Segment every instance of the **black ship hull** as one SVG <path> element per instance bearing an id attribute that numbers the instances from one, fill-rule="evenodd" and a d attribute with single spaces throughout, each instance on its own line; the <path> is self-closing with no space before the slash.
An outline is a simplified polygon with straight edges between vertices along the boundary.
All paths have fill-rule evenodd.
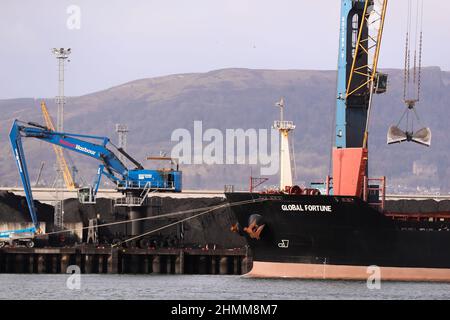
<path id="1" fill-rule="evenodd" d="M 381 271 L 381 278 L 387 280 L 423 280 L 450 281 L 450 239 L 449 222 L 445 219 L 405 221 L 396 220 L 373 208 L 357 197 L 243 193 L 226 193 L 227 200 L 232 204 L 254 199 L 254 203 L 232 206 L 231 208 L 239 224 L 240 234 L 246 237 L 253 256 L 253 268 L 249 276 L 348 279 L 367 279 L 374 267 Z M 256 227 L 251 225 L 256 216 L 259 220 Z"/>

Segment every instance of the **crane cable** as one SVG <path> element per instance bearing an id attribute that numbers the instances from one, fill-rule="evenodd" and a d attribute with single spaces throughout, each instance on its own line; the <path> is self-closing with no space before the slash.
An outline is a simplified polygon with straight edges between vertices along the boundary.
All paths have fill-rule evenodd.
<path id="1" fill-rule="evenodd" d="M 412 11 L 413 9 L 412 0 L 408 0 L 407 28 L 405 40 L 404 76 L 403 91 L 403 99 L 406 104 L 409 101 L 418 102 L 420 98 L 422 62 L 423 34 L 423 0 L 416 0 L 415 34 L 414 37 L 414 53 L 412 69 L 412 82 L 411 79 L 411 48 L 412 18 Z M 410 89 L 411 83 L 417 88 L 416 95 L 414 98 L 410 97 Z"/>
<path id="2" fill-rule="evenodd" d="M 213 208 L 207 210 L 194 215 L 180 220 L 163 226 L 146 232 L 139 235 L 134 236 L 120 242 L 112 245 L 112 247 L 115 247 L 120 246 L 125 243 L 138 239 L 148 235 L 162 230 L 178 224 L 195 218 L 208 213 L 216 210 L 222 208 L 228 207 L 228 203 L 220 206 Z"/>
<path id="3" fill-rule="evenodd" d="M 423 0 L 416 0 L 415 3 L 416 7 L 414 43 L 414 51 L 413 62 L 411 62 L 412 27 L 413 21 L 412 13 L 413 9 L 413 0 L 409 0 L 408 3 L 407 24 L 407 28 L 405 40 L 404 74 L 403 87 L 403 100 L 407 107 L 401 117 L 397 124 L 397 128 L 406 116 L 406 131 L 414 132 L 414 117 L 420 125 L 422 125 L 421 120 L 415 108 L 416 103 L 420 101 L 421 84 L 422 62 L 423 34 Z M 410 110 L 415 115 L 409 116 Z"/>
<path id="4" fill-rule="evenodd" d="M 216 206 L 211 208 L 207 210 L 186 218 L 177 221 L 158 228 L 143 233 L 132 237 L 113 245 L 113 247 L 120 246 L 125 243 L 141 238 L 148 235 L 162 230 L 176 225 L 184 222 L 198 217 L 219 209 L 239 205 L 243 205 L 266 201 L 265 197 L 258 199 L 246 200 L 242 201 L 233 203 L 228 203 L 221 205 Z"/>
<path id="5" fill-rule="evenodd" d="M 406 101 L 407 93 L 407 89 L 410 87 L 406 85 L 409 83 L 409 72 L 410 68 L 409 59 L 409 51 L 410 53 L 409 45 L 409 41 L 411 14 L 411 0 L 408 1 L 407 18 L 407 27 L 405 39 L 405 47 L 404 68 L 404 77 L 403 84 L 404 88 L 403 93 L 403 100 Z"/>
<path id="6" fill-rule="evenodd" d="M 197 214 L 184 219 L 183 220 L 187 219 L 188 220 L 207 213 L 223 208 L 229 207 L 233 207 L 239 205 L 243 205 L 265 201 L 267 199 L 261 198 L 257 199 L 247 200 L 229 203 L 214 206 L 198 208 L 180 211 L 171 212 L 169 213 L 156 216 L 132 219 L 123 221 L 119 221 L 108 223 L 101 224 L 96 226 L 97 228 L 101 227 L 105 227 L 113 225 L 117 225 L 129 223 L 137 221 L 152 220 L 173 217 L 190 213 L 194 213 L 200 211 L 204 211 Z M 91 228 L 90 225 L 86 227 L 82 227 L 51 232 L 46 233 L 42 234 L 37 234 L 36 237 L 41 237 L 58 234 L 64 233 L 68 233 Z M 183 222 L 184 221 L 179 221 L 174 224 Z M 128 239 L 123 242 L 132 241 Z M 170 226 L 166 226 L 162 228 L 166 228 Z"/>
<path id="7" fill-rule="evenodd" d="M 420 99 L 421 79 L 422 63 L 422 57 L 423 37 L 423 0 L 421 2 L 421 8 L 420 27 L 420 31 L 419 50 L 419 62 L 418 79 L 417 88 L 418 88 L 417 95 L 418 102 Z"/>

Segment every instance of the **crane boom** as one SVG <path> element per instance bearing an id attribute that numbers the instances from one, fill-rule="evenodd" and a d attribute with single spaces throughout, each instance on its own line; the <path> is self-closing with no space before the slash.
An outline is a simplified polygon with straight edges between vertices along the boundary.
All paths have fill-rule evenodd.
<path id="1" fill-rule="evenodd" d="M 34 228 L 34 232 L 39 229 L 39 222 L 37 218 L 36 211 L 32 194 L 31 189 L 30 181 L 26 162 L 23 149 L 22 141 L 20 137 L 20 128 L 16 125 L 15 121 L 14 124 L 10 132 L 9 136 L 13 152 L 14 157 L 18 168 L 26 197 L 26 199 L 33 224 Z"/>
<path id="2" fill-rule="evenodd" d="M 34 204 L 26 160 L 22 144 L 22 138 L 35 138 L 65 149 L 76 152 L 95 159 L 101 163 L 98 168 L 93 196 L 97 193 L 101 178 L 104 175 L 116 184 L 117 189 L 129 197 L 136 195 L 146 194 L 150 191 L 158 191 L 181 192 L 181 171 L 148 170 L 143 168 L 141 164 L 119 148 L 116 148 L 118 152 L 126 156 L 136 167 L 132 169 L 127 168 L 120 160 L 118 156 L 107 147 L 110 145 L 114 146 L 107 137 L 56 132 L 44 126 L 31 122 L 25 123 L 15 119 L 9 135 L 13 152 L 25 192 L 30 215 L 34 226 L 31 230 L 35 232 L 40 229 Z M 29 231 L 29 229 L 8 231 L 9 234 Z M 94 140 L 95 142 L 88 141 L 84 139 Z"/>
<path id="3" fill-rule="evenodd" d="M 39 186 L 40 179 L 42 175 L 42 173 L 45 163 L 46 162 L 42 161 L 39 169 L 37 177 L 35 183 L 35 187 Z"/>
<path id="4" fill-rule="evenodd" d="M 341 14 L 337 88 L 335 146 L 333 153 L 333 194 L 338 195 L 344 195 L 361 196 L 363 191 L 363 182 L 368 173 L 368 132 L 373 94 L 386 92 L 387 75 L 377 72 L 380 51 L 388 0 L 341 0 Z"/>
<path id="5" fill-rule="evenodd" d="M 57 162 L 59 167 L 63 174 L 63 176 L 67 189 L 71 190 L 75 190 L 75 184 L 71 173 L 68 166 L 64 155 L 63 150 L 60 146 L 53 145 L 53 149 L 56 156 Z M 54 125 L 47 108 L 45 102 L 41 102 L 41 108 L 46 127 L 53 131 L 55 131 Z"/>

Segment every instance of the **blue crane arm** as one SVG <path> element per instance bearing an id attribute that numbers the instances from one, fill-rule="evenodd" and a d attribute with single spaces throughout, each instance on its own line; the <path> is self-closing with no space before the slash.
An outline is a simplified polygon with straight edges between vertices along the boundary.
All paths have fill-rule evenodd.
<path id="1" fill-rule="evenodd" d="M 24 189 L 31 218 L 36 232 L 39 228 L 39 224 L 34 203 L 26 161 L 22 143 L 22 138 L 35 138 L 96 159 L 102 162 L 99 167 L 98 178 L 95 187 L 95 194 L 99 186 L 101 175 L 103 174 L 116 183 L 120 181 L 127 180 L 129 170 L 125 166 L 113 152 L 106 147 L 110 142 L 109 138 L 98 136 L 74 134 L 53 131 L 43 126 L 33 123 L 24 123 L 18 120 L 15 120 L 9 134 L 11 145 Z M 123 153 L 140 169 L 143 167 L 122 150 L 118 149 L 119 152 Z M 83 140 L 84 138 L 99 141 L 99 143 L 95 143 Z"/>
<path id="2" fill-rule="evenodd" d="M 32 123 L 22 123 L 15 119 L 12 130 L 18 131 L 20 137 L 30 137 L 38 139 L 93 158 L 101 161 L 104 165 L 107 172 L 114 176 L 118 174 L 124 179 L 128 173 L 128 169 L 111 150 L 107 149 L 107 145 L 111 141 L 106 137 L 66 133 L 52 131 L 45 127 Z M 83 138 L 100 141 L 97 144 L 89 141 L 83 140 Z"/>
<path id="3" fill-rule="evenodd" d="M 37 218 L 36 211 L 34 204 L 28 172 L 20 134 L 19 127 L 15 121 L 9 135 L 14 157 L 18 168 L 26 197 L 26 200 L 28 205 L 29 211 L 35 230 L 32 231 L 36 232 L 39 228 L 39 223 Z"/>
<path id="4" fill-rule="evenodd" d="M 121 148 L 115 147 L 107 137 L 66 133 L 53 131 L 41 125 L 31 122 L 25 123 L 15 119 L 10 132 L 10 139 L 14 155 L 20 174 L 31 216 L 37 230 L 38 224 L 32 194 L 26 162 L 22 144 L 22 138 L 35 138 L 90 157 L 96 159 L 101 162 L 98 169 L 96 182 L 93 189 L 93 196 L 95 197 L 99 187 L 102 175 L 113 181 L 120 190 L 127 192 L 142 192 L 142 190 L 160 190 L 174 192 L 181 192 L 182 181 L 181 171 L 148 170 L 144 169 L 142 165 Z M 128 169 L 121 161 L 107 146 L 109 144 L 113 146 L 137 168 L 132 169 Z M 92 140 L 87 142 L 85 139 Z"/>

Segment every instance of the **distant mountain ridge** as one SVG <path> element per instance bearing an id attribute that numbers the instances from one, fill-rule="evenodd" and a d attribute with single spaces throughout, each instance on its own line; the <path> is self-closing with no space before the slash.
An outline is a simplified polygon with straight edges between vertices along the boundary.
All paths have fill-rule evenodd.
<path id="1" fill-rule="evenodd" d="M 279 116 L 278 109 L 272 106 L 283 96 L 286 102 L 285 118 L 294 121 L 297 127 L 293 136 L 296 156 L 297 180 L 300 184 L 323 179 L 329 172 L 329 156 L 331 147 L 335 99 L 336 71 L 223 69 L 204 73 L 181 74 L 138 80 L 87 95 L 68 98 L 65 110 L 65 129 L 69 132 L 100 135 L 104 135 L 116 140 L 115 123 L 126 123 L 130 130 L 128 137 L 128 151 L 148 168 L 157 166 L 145 160 L 147 156 L 158 154 L 162 150 L 169 152 L 174 143 L 170 141 L 171 133 L 178 128 L 185 128 L 192 131 L 194 120 L 202 120 L 204 129 L 215 128 L 221 130 L 239 128 L 268 129 Z M 433 135 L 432 146 L 428 148 L 409 143 L 392 146 L 386 146 L 386 133 L 389 126 L 399 120 L 404 110 L 402 101 L 403 89 L 403 71 L 394 69 L 383 70 L 389 74 L 388 93 L 375 97 L 370 132 L 370 171 L 373 176 L 387 175 L 390 188 L 400 189 L 400 185 L 434 187 L 448 191 L 450 178 L 450 145 L 448 129 L 450 90 L 450 72 L 441 71 L 438 67 L 423 68 L 421 102 L 417 107 L 423 125 L 430 127 Z M 19 180 L 11 154 L 7 134 L 14 118 L 43 123 L 38 99 L 18 99 L 0 100 L 0 174 L 0 185 L 17 185 Z M 184 165 L 183 169 L 185 188 L 221 188 L 226 184 L 234 184 L 242 188 L 247 186 L 251 168 L 246 165 Z M 45 161 L 43 176 L 46 183 L 51 184 L 54 178 L 54 156 L 51 147 L 45 143 L 28 139 L 25 145 L 31 178 L 35 179 L 41 161 Z M 87 184 L 95 177 L 96 161 L 70 154 Z M 53 115 L 56 109 L 53 99 L 44 99 Z M 273 175 L 268 183 L 277 184 L 277 178 Z M 252 167 L 253 176 L 258 174 L 257 167 Z"/>

